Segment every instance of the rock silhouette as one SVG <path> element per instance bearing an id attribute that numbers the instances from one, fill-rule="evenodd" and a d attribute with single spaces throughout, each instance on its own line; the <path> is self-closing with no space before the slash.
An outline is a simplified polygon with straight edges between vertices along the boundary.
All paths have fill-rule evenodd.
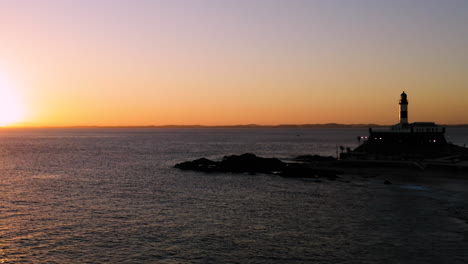
<path id="1" fill-rule="evenodd" d="M 175 167 L 184 170 L 189 170 L 207 172 L 219 172 L 242 173 L 248 173 L 253 174 L 260 173 L 280 175 L 280 176 L 294 178 L 314 178 L 323 177 L 332 180 L 338 178 L 337 174 L 341 174 L 342 172 L 334 169 L 318 167 L 310 164 L 294 163 L 287 163 L 275 158 L 263 158 L 250 153 L 246 153 L 241 155 L 236 155 L 226 156 L 220 161 L 214 161 L 204 158 L 194 160 L 176 164 Z M 317 158 L 317 160 L 330 161 L 328 157 Z"/>
<path id="2" fill-rule="evenodd" d="M 293 159 L 294 161 L 307 162 L 321 162 L 332 161 L 336 161 L 337 159 L 335 157 L 329 156 L 309 155 L 301 155 L 303 156 L 299 156 Z"/>

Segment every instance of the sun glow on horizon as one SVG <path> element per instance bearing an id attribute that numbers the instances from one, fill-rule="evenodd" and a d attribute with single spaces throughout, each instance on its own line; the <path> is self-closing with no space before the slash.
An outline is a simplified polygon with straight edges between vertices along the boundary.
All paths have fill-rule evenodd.
<path id="1" fill-rule="evenodd" d="M 431 121 L 442 124 L 468 124 L 468 33 L 468 1 L 395 0 L 391 1 L 355 0 L 344 1 L 262 0 L 243 1 L 127 0 L 98 1 L 27 0 L 23 1 L 0 1 L 0 127 L 39 127 L 189 125 L 220 126 L 246 124 L 272 125 L 287 124 L 324 124 L 328 123 L 392 125 L 398 122 L 398 98 L 403 89 L 409 92 L 409 121 Z"/>
<path id="2" fill-rule="evenodd" d="M 25 108 L 21 101 L 17 88 L 6 76 L 0 74 L 0 127 L 9 126 L 13 125 L 24 120 L 25 116 Z"/>

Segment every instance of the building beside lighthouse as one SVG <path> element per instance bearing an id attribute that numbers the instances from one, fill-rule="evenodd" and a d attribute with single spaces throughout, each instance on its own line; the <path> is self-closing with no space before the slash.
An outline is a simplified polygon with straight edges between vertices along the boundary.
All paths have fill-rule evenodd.
<path id="1" fill-rule="evenodd" d="M 399 123 L 391 127 L 391 132 L 400 132 L 405 133 L 403 132 L 420 133 L 440 133 L 445 134 L 445 127 L 438 125 L 433 122 L 420 122 L 408 123 L 408 100 L 407 95 L 404 91 L 401 95 L 399 103 Z"/>
<path id="2" fill-rule="evenodd" d="M 368 141 L 371 144 L 387 144 L 412 146 L 421 145 L 435 145 L 446 144 L 445 133 L 445 127 L 438 125 L 433 122 L 419 122 L 409 123 L 408 98 L 407 94 L 403 92 L 400 97 L 399 106 L 399 123 L 394 125 L 389 129 L 370 129 L 370 135 Z"/>
<path id="3" fill-rule="evenodd" d="M 445 137 L 445 127 L 438 125 L 433 122 L 419 122 L 409 123 L 409 103 L 407 94 L 403 92 L 400 97 L 399 104 L 399 114 L 398 112 L 399 123 L 385 129 L 375 129 L 369 128 L 369 135 L 366 142 L 347 155 L 349 157 L 361 157 L 372 158 L 385 156 L 394 159 L 419 158 L 424 157 L 435 156 L 445 149 L 448 144 Z"/>

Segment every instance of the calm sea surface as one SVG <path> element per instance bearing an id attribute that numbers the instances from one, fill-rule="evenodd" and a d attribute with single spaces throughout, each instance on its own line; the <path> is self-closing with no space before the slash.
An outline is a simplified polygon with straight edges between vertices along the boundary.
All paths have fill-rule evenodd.
<path id="1" fill-rule="evenodd" d="M 262 156 L 288 158 L 304 154 L 336 155 L 337 146 L 357 147 L 356 137 L 368 134 L 366 129 L 93 129 L 47 130 L 0 130 L 0 263 L 468 263 L 468 228 L 466 220 L 455 216 L 468 207 L 468 180 L 433 180 L 414 183 L 385 185 L 378 179 L 355 179 L 350 182 L 317 182 L 264 175 L 207 174 L 173 169 L 175 163 L 202 157 L 217 159 L 224 155 L 251 152 Z M 449 140 L 460 145 L 468 144 L 468 129 L 448 129 Z"/>

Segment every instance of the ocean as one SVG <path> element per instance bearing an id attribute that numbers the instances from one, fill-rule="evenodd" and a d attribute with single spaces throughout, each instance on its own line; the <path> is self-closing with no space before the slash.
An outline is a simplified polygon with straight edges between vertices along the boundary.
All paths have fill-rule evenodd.
<path id="1" fill-rule="evenodd" d="M 272 175 L 210 174 L 173 169 L 176 163 L 203 157 L 219 159 L 226 155 L 250 152 L 260 156 L 287 159 L 306 154 L 335 155 L 340 146 L 353 148 L 358 145 L 357 136 L 367 135 L 367 129 L 293 129 L 267 128 L 245 129 L 200 128 L 192 129 L 11 129 L 0 131 L 0 263 L 468 263 L 468 220 L 457 215 L 468 207 L 468 179 L 417 179 L 410 175 L 400 175 L 401 181 L 386 186 L 380 178 L 354 178 L 350 181 L 317 181 L 284 178 Z M 468 129 L 448 129 L 448 140 L 461 145 L 468 143 Z"/>

